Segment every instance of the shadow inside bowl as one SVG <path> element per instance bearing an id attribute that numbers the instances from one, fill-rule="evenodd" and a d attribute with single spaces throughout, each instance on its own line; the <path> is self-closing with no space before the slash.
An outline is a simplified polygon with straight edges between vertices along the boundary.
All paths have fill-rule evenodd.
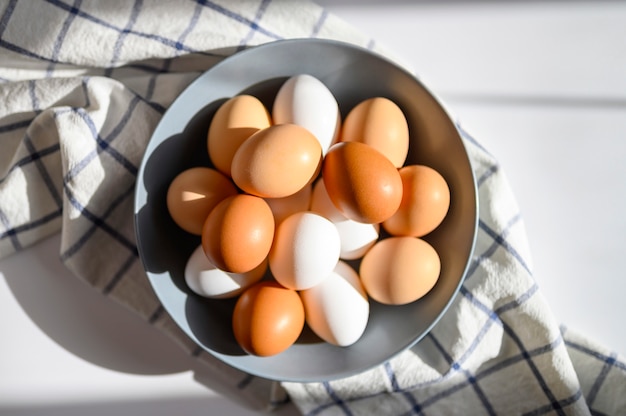
<path id="1" fill-rule="evenodd" d="M 145 163 L 145 173 L 142 180 L 146 191 L 147 202 L 136 215 L 136 226 L 140 231 L 137 242 L 142 252 L 150 254 L 142 257 L 146 271 L 155 274 L 168 274 L 176 286 L 183 292 L 191 293 L 184 281 L 184 270 L 187 260 L 193 251 L 200 243 L 200 237 L 186 232 L 175 224 L 167 209 L 166 198 L 169 185 L 176 176 L 184 170 L 196 166 L 212 166 L 207 150 L 206 137 L 208 126 L 215 112 L 224 101 L 220 100 L 209 104 L 195 114 L 180 134 L 174 135 L 162 141 L 150 154 Z"/>

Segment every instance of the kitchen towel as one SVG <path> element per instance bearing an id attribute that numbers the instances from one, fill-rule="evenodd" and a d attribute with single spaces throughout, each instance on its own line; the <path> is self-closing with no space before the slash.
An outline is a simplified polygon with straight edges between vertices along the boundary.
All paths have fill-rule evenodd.
<path id="1" fill-rule="evenodd" d="M 423 341 L 379 367 L 350 378 L 323 383 L 279 383 L 255 377 L 225 365 L 191 342 L 173 323 L 152 292 L 139 261 L 133 227 L 133 194 L 135 179 L 145 146 L 164 112 L 180 92 L 203 71 L 240 49 L 285 38 L 319 37 L 349 42 L 389 56 L 377 43 L 312 2 L 287 0 L 193 1 L 136 0 L 132 1 L 46 0 L 30 1 L 0 0 L 0 256 L 7 256 L 55 233 L 61 232 L 60 258 L 77 277 L 112 299 L 126 306 L 172 338 L 198 360 L 197 380 L 251 409 L 271 410 L 290 400 L 305 414 L 386 414 L 626 414 L 626 364 L 624 358 L 556 324 L 533 277 L 523 223 L 513 195 L 496 160 L 459 125 L 473 164 L 479 188 L 480 218 L 476 249 L 466 281 L 448 312 Z"/>

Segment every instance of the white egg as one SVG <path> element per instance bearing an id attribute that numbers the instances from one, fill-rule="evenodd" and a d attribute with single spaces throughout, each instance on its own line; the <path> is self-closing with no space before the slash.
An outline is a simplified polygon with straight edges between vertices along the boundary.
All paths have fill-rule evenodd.
<path id="1" fill-rule="evenodd" d="M 334 270 L 329 276 L 316 286 L 300 292 L 305 310 L 305 319 L 310 328 L 321 338 L 327 342 L 339 346 L 347 346 L 356 342 L 363 335 L 369 319 L 369 304 L 367 295 L 356 272 L 345 262 L 339 261 Z"/>
<path id="2" fill-rule="evenodd" d="M 263 262 L 260 266 L 246 273 L 232 273 L 226 272 L 218 268 L 210 262 L 200 244 L 193 252 L 187 261 L 184 273 L 185 280 L 189 288 L 198 295 L 209 298 L 221 299 L 234 297 L 242 292 L 248 287 L 260 280 L 263 276 L 267 268 L 267 262 Z"/>
<path id="3" fill-rule="evenodd" d="M 301 74 L 290 77 L 280 88 L 275 98 L 272 111 L 272 117 L 275 124 L 292 123 L 304 127 L 316 136 L 322 147 L 324 155 L 327 150 L 337 139 L 340 130 L 341 120 L 338 104 L 333 94 L 319 79 L 307 74 Z"/>
<path id="4" fill-rule="evenodd" d="M 379 224 L 362 223 L 346 218 L 334 205 L 328 196 L 323 181 L 319 181 L 315 184 L 311 200 L 311 211 L 315 212 L 329 219 L 337 228 L 340 238 L 340 258 L 347 260 L 353 260 L 362 257 L 375 243 L 378 240 L 380 228 Z"/>
<path id="5" fill-rule="evenodd" d="M 269 266 L 274 278 L 282 285 L 293 290 L 304 290 L 316 285 L 332 272 L 339 259 L 340 251 L 340 239 L 336 227 L 327 219 L 317 214 L 308 211 L 293 214 L 285 219 L 276 230 L 273 245 L 269 255 Z"/>
<path id="6" fill-rule="evenodd" d="M 379 233 L 379 225 L 362 223 L 353 220 L 348 219 L 334 223 L 337 228 L 340 238 L 340 259 L 353 260 L 364 256 L 367 251 L 378 241 Z"/>
<path id="7" fill-rule="evenodd" d="M 306 211 L 309 209 L 312 190 L 312 185 L 308 184 L 299 191 L 294 194 L 281 198 L 265 198 L 273 213 L 276 225 L 280 224 L 285 218 L 297 212 Z"/>

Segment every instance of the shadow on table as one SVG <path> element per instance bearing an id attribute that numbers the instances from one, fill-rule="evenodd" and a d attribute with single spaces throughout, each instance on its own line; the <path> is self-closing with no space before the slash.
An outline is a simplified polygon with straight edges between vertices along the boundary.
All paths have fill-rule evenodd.
<path id="1" fill-rule="evenodd" d="M 214 415 L 225 416 L 233 415 L 240 416 L 247 416 L 258 415 L 259 413 L 241 407 L 228 399 L 214 396 L 196 397 L 161 398 L 137 400 L 71 403 L 47 403 L 16 405 L 0 405 L 0 414 L 14 416 L 26 415 L 31 416 L 82 416 L 86 415 L 95 416 L 125 415 L 142 416 L 167 416 L 177 414 L 183 414 L 187 416 L 210 416 Z M 271 414 L 277 416 L 294 416 L 300 414 L 293 405 L 286 405 Z"/>
<path id="2" fill-rule="evenodd" d="M 190 370 L 194 362 L 171 339 L 153 327 L 145 324 L 140 318 L 75 277 L 58 259 L 59 235 L 47 239 L 26 250 L 3 260 L 2 272 L 15 299 L 34 324 L 53 341 L 72 354 L 96 365 L 125 373 L 146 374 L 167 374 Z"/>

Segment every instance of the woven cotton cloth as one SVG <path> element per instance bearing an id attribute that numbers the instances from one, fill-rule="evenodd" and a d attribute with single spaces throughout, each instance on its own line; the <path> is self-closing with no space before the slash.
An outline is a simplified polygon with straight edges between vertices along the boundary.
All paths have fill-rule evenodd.
<path id="1" fill-rule="evenodd" d="M 557 325 L 531 273 L 530 255 L 522 221 L 512 193 L 498 164 L 481 145 L 460 127 L 479 182 L 480 218 L 476 249 L 467 278 L 448 312 L 423 341 L 379 367 L 349 379 L 307 384 L 274 382 L 254 377 L 223 364 L 189 340 L 175 325 L 151 291 L 138 257 L 133 225 L 133 193 L 137 171 L 147 142 L 165 110 L 187 85 L 217 62 L 243 48 L 285 38 L 315 37 L 342 40 L 385 53 L 374 41 L 312 3 L 291 1 L 115 1 L 63 0 L 31 1 L 1 0 L 0 5 L 0 256 L 7 256 L 55 233 L 61 232 L 60 259 L 81 280 L 130 309 L 181 344 L 181 348 L 198 359 L 197 380 L 251 409 L 269 410 L 290 400 L 305 414 L 388 414 L 626 414 L 626 366 L 624 358 Z"/>

